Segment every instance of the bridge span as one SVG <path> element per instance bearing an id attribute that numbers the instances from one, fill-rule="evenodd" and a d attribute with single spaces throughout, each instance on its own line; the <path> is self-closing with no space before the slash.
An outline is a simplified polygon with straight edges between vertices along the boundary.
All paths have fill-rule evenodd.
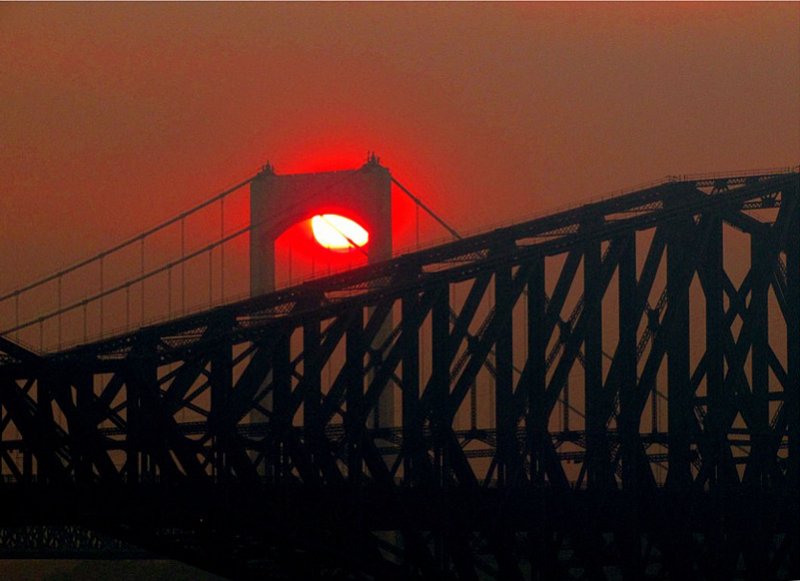
<path id="1" fill-rule="evenodd" d="M 237 579 L 788 579 L 800 577 L 800 206 L 800 172 L 794 170 L 707 176 L 676 176 L 651 186 L 539 218 L 66 349 L 40 351 L 18 343 L 10 332 L 0 339 L 0 528 L 21 530 L 47 526 L 67 532 L 54 542 L 68 543 L 69 531 L 86 530 Z M 394 402 L 390 418 L 375 412 L 386 398 Z"/>

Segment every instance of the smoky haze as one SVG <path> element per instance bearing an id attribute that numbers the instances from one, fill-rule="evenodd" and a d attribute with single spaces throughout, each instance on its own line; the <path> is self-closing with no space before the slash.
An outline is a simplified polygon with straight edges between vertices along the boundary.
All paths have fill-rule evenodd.
<path id="1" fill-rule="evenodd" d="M 796 165 L 800 156 L 800 4 L 783 4 L 339 4 L 7 4 L 0 6 L 0 172 L 4 179 L 0 199 L 0 287 L 6 291 L 106 247 L 184 209 L 252 173 L 269 159 L 281 173 L 354 167 L 362 163 L 367 150 L 376 150 L 395 175 L 460 230 L 467 232 L 514 221 L 607 191 L 677 173 Z M 422 235 L 432 238 L 447 234 L 429 224 Z M 400 231 L 400 244 L 411 239 Z"/>
<path id="2" fill-rule="evenodd" d="M 357 168 L 373 150 L 398 179 L 463 234 L 518 221 L 602 194 L 673 174 L 796 166 L 800 161 L 800 3 L 355 3 L 0 3 L 0 295 L 111 246 L 177 214 L 257 172 L 269 160 L 280 174 Z M 135 287 L 132 299 L 122 292 L 92 308 L 89 330 L 85 306 L 64 316 L 65 344 L 107 332 L 122 321 L 103 324 L 114 307 L 135 325 L 148 321 L 165 294 L 149 281 Z M 414 206 L 399 194 L 393 211 L 395 248 L 415 244 Z M 485 367 L 475 389 L 476 424 L 494 427 L 495 395 Z M 749 259 L 748 239 L 734 235 L 724 262 L 737 288 Z M 214 301 L 226 295 L 209 259 L 207 271 L 187 280 Z M 194 248 L 220 233 L 216 221 L 202 218 L 185 226 Z M 121 565 L 78 564 L 72 577 L 124 577 Z M 23 340 L 62 346 L 60 314 L 44 336 L 41 323 Z M 229 231 L 248 223 L 248 201 L 240 196 L 228 204 Z M 654 390 L 645 427 L 654 432 L 665 429 L 664 409 Z M 44 564 L 0 562 L 0 576 L 23 578 Z M 227 253 L 228 268 L 247 269 L 247 245 L 240 240 Z M 612 316 L 604 316 L 602 352 L 611 350 L 620 333 Z M 705 346 L 705 325 L 692 323 L 692 367 Z M 446 232 L 430 220 L 419 225 L 423 243 L 445 238 Z M 574 383 L 572 407 L 584 411 L 582 370 L 568 377 Z M 175 228 L 149 246 L 148 251 L 180 245 Z M 184 310 L 184 282 L 176 293 L 169 291 L 167 311 Z M 125 266 L 139 269 L 139 245 L 120 253 Z M 572 312 L 584 282 L 579 272 L 564 309 Z M 569 406 L 563 401 L 552 429 L 568 430 Z M 422 349 L 433 349 L 430 324 L 422 324 Z M 35 296 L 23 318 L 34 320 L 43 311 Z M 282 252 L 289 253 L 301 235 L 289 229 Z M 525 353 L 517 331 L 513 352 L 518 368 Z M 773 344 L 786 344 L 779 324 L 770 324 Z M 175 567 L 157 565 L 167 579 L 185 578 Z M 0 306 L 0 319 L 14 317 L 12 300 Z M 471 420 L 464 404 L 455 425 L 466 428 Z M 467 289 L 453 284 L 454 301 L 464 301 Z M 431 375 L 431 360 L 420 358 L 422 378 Z M 562 265 L 558 256 L 549 265 L 551 272 Z M 289 259 L 287 278 L 297 277 Z M 86 296 L 64 296 L 65 304 Z"/>

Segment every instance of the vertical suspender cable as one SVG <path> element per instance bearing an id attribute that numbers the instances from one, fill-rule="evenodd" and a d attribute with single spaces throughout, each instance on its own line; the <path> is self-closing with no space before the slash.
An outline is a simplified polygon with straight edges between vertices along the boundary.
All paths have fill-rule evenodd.
<path id="1" fill-rule="evenodd" d="M 220 199 L 220 239 L 221 267 L 220 274 L 221 280 L 220 284 L 221 292 L 221 299 L 224 303 L 225 261 L 225 245 L 223 241 L 225 228 L 224 229 L 225 213 L 225 198 Z"/>
<path id="2" fill-rule="evenodd" d="M 145 319 L 145 277 L 144 279 L 145 271 L 145 239 L 143 236 L 141 239 L 140 255 L 141 277 L 141 323 L 143 326 Z"/>
<path id="3" fill-rule="evenodd" d="M 171 317 L 172 313 L 172 266 L 167 267 L 167 282 L 168 290 L 167 288 L 168 304 L 168 317 Z"/>
<path id="4" fill-rule="evenodd" d="M 114 254 L 144 238 L 148 237 L 170 226 L 184 217 L 195 213 L 207 207 L 224 198 L 253 181 L 258 175 L 254 175 L 232 186 L 179 215 L 171 218 L 153 227 L 100 253 L 106 255 Z M 0 296 L 0 303 L 12 297 L 15 292 L 25 292 L 49 282 L 62 275 L 68 274 L 95 262 L 101 255 L 94 255 L 58 272 L 45 277 L 11 293 Z"/>
<path id="5" fill-rule="evenodd" d="M 181 303 L 181 313 L 185 314 L 185 297 L 186 299 L 185 287 L 185 217 L 182 217 L 180 222 L 181 232 Z"/>
<path id="6" fill-rule="evenodd" d="M 57 281 L 58 305 L 57 303 L 59 313 L 58 318 L 58 349 L 60 350 L 62 343 L 62 315 L 61 311 L 62 307 L 62 276 L 58 276 Z"/>
<path id="7" fill-rule="evenodd" d="M 128 285 L 123 284 L 107 292 L 105 287 L 104 258 L 139 243 L 141 256 L 140 272 L 138 279 L 130 281 L 130 285 L 140 282 L 140 312 L 142 325 L 146 318 L 146 299 L 145 268 L 146 264 L 145 247 L 147 238 L 178 222 L 181 228 L 181 310 L 186 311 L 186 286 L 185 261 L 186 257 L 185 218 L 205 208 L 211 208 L 215 202 L 220 202 L 220 234 L 222 238 L 218 245 L 223 245 L 226 230 L 225 219 L 225 198 L 253 180 L 257 176 L 251 176 L 196 206 L 108 249 L 5 295 L 0 295 L 0 303 L 12 298 L 15 302 L 15 312 L 14 337 L 19 339 L 20 329 L 37 324 L 37 319 L 22 323 L 20 310 L 21 294 L 55 280 L 59 286 L 58 308 L 44 318 L 59 317 L 58 328 L 54 333 L 53 339 L 55 344 L 57 332 L 59 345 L 65 340 L 64 333 L 69 331 L 69 324 L 64 330 L 63 313 L 81 306 L 81 300 L 65 307 L 63 296 L 63 276 L 99 262 L 100 290 L 92 296 L 91 301 L 99 300 L 99 334 L 103 337 L 105 330 L 105 295 L 124 288 L 126 293 L 126 322 L 130 325 L 131 310 L 130 297 L 131 291 Z M 221 294 L 225 297 L 225 251 L 223 246 L 221 250 Z M 213 281 L 210 288 L 213 303 Z"/>
<path id="8" fill-rule="evenodd" d="M 17 329 L 15 336 L 16 340 L 19 341 L 19 331 L 20 317 L 19 298 L 20 294 L 19 291 L 16 291 L 14 297 L 15 295 L 15 326 Z"/>
<path id="9" fill-rule="evenodd" d="M 104 289 L 104 255 L 101 254 L 99 260 L 100 286 L 99 312 L 100 322 L 100 336 L 103 337 L 104 319 L 104 295 L 103 297 Z"/>
<path id="10" fill-rule="evenodd" d="M 420 230 L 419 209 L 420 211 L 419 205 L 415 205 L 415 210 L 416 232 L 416 249 L 419 249 L 420 245 Z"/>
<path id="11" fill-rule="evenodd" d="M 208 280 L 209 286 L 208 288 L 209 292 L 209 306 L 211 306 L 213 302 L 213 248 L 209 248 L 209 276 Z"/>

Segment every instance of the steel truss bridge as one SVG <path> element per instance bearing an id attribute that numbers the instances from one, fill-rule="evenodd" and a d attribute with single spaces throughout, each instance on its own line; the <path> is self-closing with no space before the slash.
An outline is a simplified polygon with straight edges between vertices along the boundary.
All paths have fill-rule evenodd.
<path id="1" fill-rule="evenodd" d="M 232 578 L 477 579 L 787 579 L 800 577 L 799 495 L 800 439 L 800 177 L 796 169 L 758 174 L 674 177 L 654 186 L 422 251 L 70 349 L 42 354 L 0 337 L 0 522 L 4 555 L 45 555 L 56 546 L 71 546 L 81 555 L 106 546 L 101 537 L 195 564 Z M 391 426 L 376 421 L 378 405 L 394 405 Z"/>

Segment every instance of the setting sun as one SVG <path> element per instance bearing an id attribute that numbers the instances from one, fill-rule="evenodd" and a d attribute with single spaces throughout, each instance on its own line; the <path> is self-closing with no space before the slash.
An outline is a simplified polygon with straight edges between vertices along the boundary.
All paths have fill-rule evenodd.
<path id="1" fill-rule="evenodd" d="M 354 221 L 336 214 L 315 215 L 311 221 L 312 231 L 317 242 L 325 248 L 339 252 L 347 252 L 357 247 L 362 247 L 369 241 L 369 233 L 360 225 Z"/>

